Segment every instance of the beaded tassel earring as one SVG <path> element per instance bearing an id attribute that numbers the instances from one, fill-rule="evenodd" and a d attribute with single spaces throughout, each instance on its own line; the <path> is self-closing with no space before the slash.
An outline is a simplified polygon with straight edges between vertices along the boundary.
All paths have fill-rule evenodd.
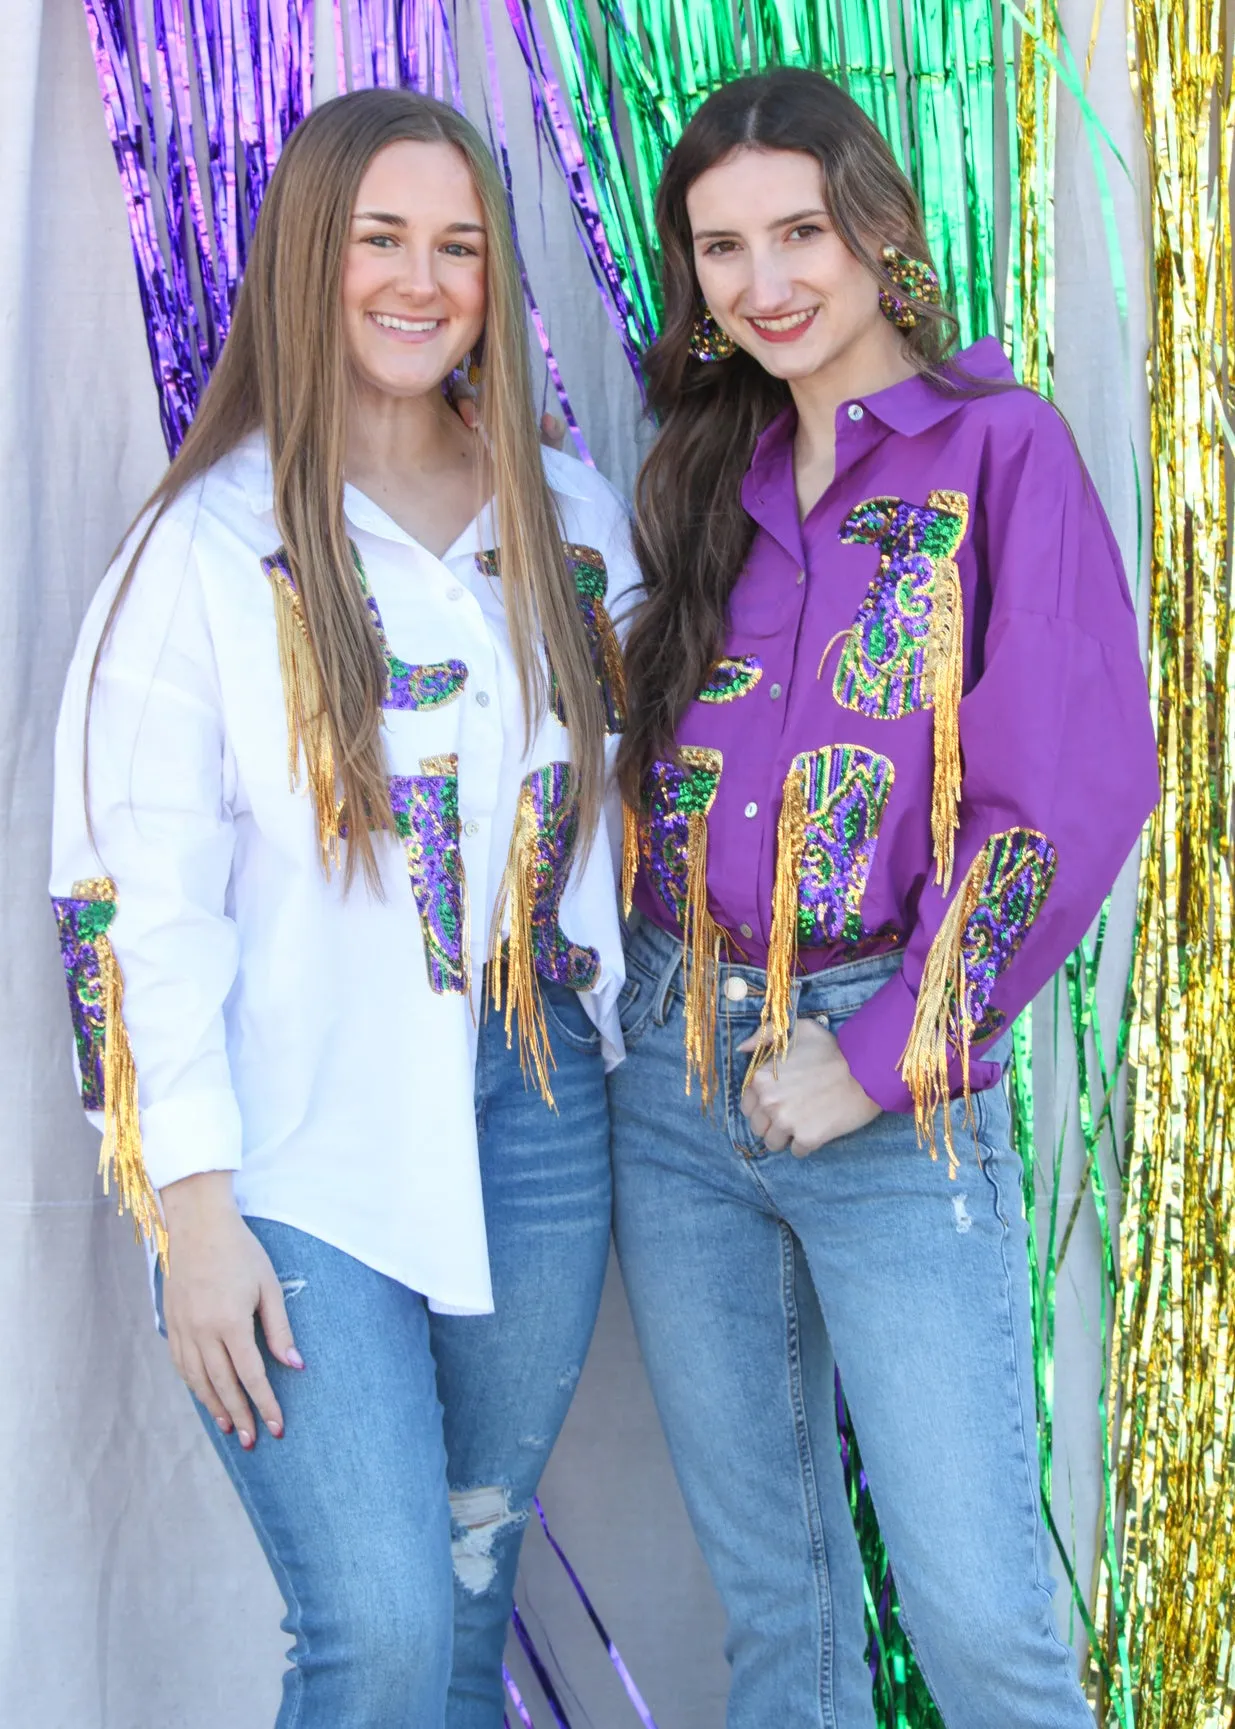
<path id="1" fill-rule="evenodd" d="M 695 320 L 689 350 L 690 354 L 702 363 L 710 363 L 728 359 L 736 352 L 736 344 L 718 325 L 706 305 Z"/>
<path id="2" fill-rule="evenodd" d="M 892 286 L 880 289 L 879 306 L 883 315 L 901 331 L 912 330 L 918 324 L 918 314 L 911 302 L 934 306 L 942 306 L 942 296 L 938 275 L 928 263 L 912 258 L 890 245 L 884 245 L 880 255 L 884 270 Z"/>

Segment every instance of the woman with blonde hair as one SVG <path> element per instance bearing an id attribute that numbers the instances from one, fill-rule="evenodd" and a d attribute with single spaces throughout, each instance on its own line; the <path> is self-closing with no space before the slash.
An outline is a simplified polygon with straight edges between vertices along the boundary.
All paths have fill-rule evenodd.
<path id="1" fill-rule="evenodd" d="M 57 741 L 53 883 L 84 1104 L 103 1124 L 105 1167 L 160 1253 L 155 1287 L 171 1350 L 283 1591 L 293 1644 L 278 1725 L 291 1729 L 500 1729 L 502 1650 L 523 1523 L 588 1347 L 603 1279 L 611 1209 L 604 1071 L 622 1051 L 615 1006 L 623 977 L 610 846 L 599 838 L 607 736 L 621 730 L 623 691 L 611 616 L 633 574 L 624 508 L 602 478 L 537 443 L 519 276 L 502 184 L 476 131 L 447 107 L 411 92 L 363 91 L 324 104 L 291 137 L 266 195 L 228 341 L 189 435 L 91 606 L 68 678 Z M 477 384 L 477 430 L 454 415 L 441 386 L 461 369 Z"/>

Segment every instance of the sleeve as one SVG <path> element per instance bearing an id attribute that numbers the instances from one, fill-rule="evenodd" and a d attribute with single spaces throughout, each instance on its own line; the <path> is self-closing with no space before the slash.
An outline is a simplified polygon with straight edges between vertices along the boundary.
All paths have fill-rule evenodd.
<path id="1" fill-rule="evenodd" d="M 56 736 L 51 889 L 69 995 L 83 1105 L 104 1131 L 102 1170 L 113 1169 L 122 1200 L 150 1236 L 162 1229 L 153 1192 L 191 1173 L 240 1168 L 241 1126 L 226 1053 L 223 1008 L 239 967 L 237 929 L 225 910 L 235 839 L 224 783 L 228 761 L 217 678 L 204 599 L 189 530 L 166 517 L 150 540 L 100 658 L 90 713 L 88 762 L 83 745 L 91 666 L 128 554 L 110 572 L 89 611 L 67 679 Z"/>
<path id="2" fill-rule="evenodd" d="M 850 1069 L 870 1096 L 886 1110 L 914 1111 L 928 1136 L 942 1100 L 995 1084 L 1000 1069 L 979 1054 L 1040 990 L 1086 933 L 1159 796 L 1156 748 L 1135 618 L 1117 545 L 1065 422 L 1040 399 L 1026 437 L 987 479 L 974 549 L 990 606 L 977 676 L 958 706 L 963 773 L 953 881 L 948 891 L 926 878 L 900 970 L 837 1033 Z"/>

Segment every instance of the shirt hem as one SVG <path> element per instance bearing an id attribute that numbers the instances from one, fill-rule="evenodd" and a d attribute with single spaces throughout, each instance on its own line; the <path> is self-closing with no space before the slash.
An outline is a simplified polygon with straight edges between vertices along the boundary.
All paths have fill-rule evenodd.
<path id="1" fill-rule="evenodd" d="M 384 1257 L 361 1250 L 337 1232 L 328 1233 L 296 1216 L 292 1209 L 241 1202 L 239 1207 L 243 1217 L 264 1219 L 300 1230 L 423 1297 L 430 1311 L 460 1315 L 486 1315 L 494 1312 L 491 1290 L 483 1305 L 442 1287 L 431 1289 L 404 1270 L 400 1270 Z"/>

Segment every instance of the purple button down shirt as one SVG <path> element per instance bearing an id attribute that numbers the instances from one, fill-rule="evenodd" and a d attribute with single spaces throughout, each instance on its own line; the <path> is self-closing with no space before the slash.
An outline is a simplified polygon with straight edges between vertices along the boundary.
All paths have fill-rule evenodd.
<path id="1" fill-rule="evenodd" d="M 954 401 L 916 377 L 838 409 L 835 478 L 803 522 L 798 515 L 793 470 L 794 410 L 775 420 L 760 439 L 741 495 L 758 533 L 731 599 L 725 655 L 681 723 L 676 743 L 720 752 L 720 772 L 707 816 L 707 906 L 738 958 L 767 964 L 782 798 L 792 768 L 805 790 L 807 837 L 799 876 L 798 971 L 814 971 L 878 949 L 902 950 L 903 966 L 837 1033 L 852 1073 L 884 1109 L 910 1111 L 914 1102 L 900 1069 L 930 948 L 973 866 L 964 956 L 975 1034 L 969 1080 L 975 1090 L 994 1083 L 999 1070 L 977 1054 L 1043 986 L 1090 926 L 1157 797 L 1156 751 L 1132 605 L 1113 534 L 1064 421 L 1027 389 Z M 938 884 L 931 821 L 935 744 L 930 628 L 942 559 L 959 579 L 964 626 L 959 735 L 963 773 L 951 888 Z M 681 905 L 645 855 L 635 893 L 640 911 L 669 930 L 678 928 Z M 1013 381 L 1003 350 L 989 337 L 959 356 L 970 375 Z M 957 1092 L 964 1080 L 954 1053 L 948 1081 Z"/>

